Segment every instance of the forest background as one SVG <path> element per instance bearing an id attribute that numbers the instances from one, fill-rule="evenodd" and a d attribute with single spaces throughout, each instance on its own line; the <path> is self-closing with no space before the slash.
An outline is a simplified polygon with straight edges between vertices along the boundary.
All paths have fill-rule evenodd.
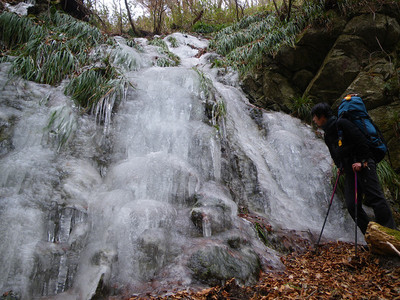
<path id="1" fill-rule="evenodd" d="M 280 15 L 287 14 L 286 17 L 290 18 L 290 10 L 308 1 L 298 0 L 87 0 L 82 3 L 99 16 L 97 22 L 101 19 L 99 26 L 109 34 L 127 34 L 132 36 L 158 34 L 166 34 L 172 31 L 184 31 L 195 32 L 203 34 L 210 34 L 241 20 L 245 17 L 256 13 L 276 11 Z M 319 0 L 310 0 L 307 2 L 322 2 Z"/>

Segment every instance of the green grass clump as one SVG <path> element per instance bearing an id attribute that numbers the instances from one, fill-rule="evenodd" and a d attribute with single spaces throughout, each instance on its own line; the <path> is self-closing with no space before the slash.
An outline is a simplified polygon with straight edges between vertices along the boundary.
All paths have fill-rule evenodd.
<path id="1" fill-rule="evenodd" d="M 29 80 L 45 84 L 55 85 L 59 83 L 67 77 L 74 74 L 77 70 L 85 65 L 92 63 L 89 57 L 89 52 L 98 44 L 105 41 L 104 37 L 98 29 L 84 22 L 79 21 L 68 15 L 52 10 L 50 14 L 45 14 L 41 17 L 35 19 L 25 16 L 19 16 L 13 13 L 3 12 L 0 16 L 0 35 L 1 39 L 9 50 L 12 50 L 12 54 L 17 56 L 12 62 L 11 75 L 17 75 Z"/>
<path id="2" fill-rule="evenodd" d="M 213 85 L 212 80 L 205 75 L 204 72 L 200 71 L 198 68 L 194 67 L 193 66 L 193 70 L 199 75 L 201 94 L 202 92 L 201 98 L 206 101 L 214 101 L 215 99 L 215 88 Z"/>
<path id="3" fill-rule="evenodd" d="M 0 39 L 4 42 L 5 46 L 11 49 L 22 44 L 27 42 L 33 39 L 40 39 L 49 34 L 48 30 L 42 26 L 41 26 L 36 23 L 31 19 L 27 17 L 19 17 L 17 14 L 5 11 L 0 16 Z"/>
<path id="4" fill-rule="evenodd" d="M 118 45 L 111 53 L 111 58 L 113 62 L 113 65 L 117 66 L 121 69 L 124 69 L 128 71 L 134 70 L 138 70 L 137 62 L 134 56 L 127 52 L 124 52 Z"/>
<path id="5" fill-rule="evenodd" d="M 167 58 L 163 57 L 159 57 L 156 62 L 156 65 L 160 67 L 168 67 L 172 66 L 172 65 L 171 61 Z"/>
<path id="6" fill-rule="evenodd" d="M 169 36 L 167 40 L 172 44 L 170 45 L 174 48 L 177 48 L 179 45 L 179 43 L 175 37 L 171 36 Z"/>
<path id="7" fill-rule="evenodd" d="M 99 29 L 85 22 L 80 21 L 76 19 L 69 15 L 54 11 L 50 16 L 50 20 L 54 27 L 57 31 L 65 33 L 68 37 L 77 39 L 81 41 L 85 41 L 86 45 L 94 46 L 101 42 L 105 42 L 105 38 Z"/>
<path id="8" fill-rule="evenodd" d="M 98 46 L 105 43 L 110 47 L 116 47 L 116 43 L 112 40 L 107 38 L 96 28 L 87 23 L 77 20 L 70 16 L 51 9 L 47 13 L 33 18 L 6 12 L 0 13 L 0 38 L 6 54 L 2 60 L 11 62 L 10 76 L 20 76 L 25 79 L 44 84 L 57 85 L 66 79 L 70 79 L 65 88 L 64 93 L 71 96 L 77 106 L 84 112 L 94 114 L 100 123 L 109 124 L 112 112 L 116 104 L 124 99 L 129 82 L 114 65 L 122 62 L 129 68 L 135 68 L 136 62 L 130 57 L 118 55 L 118 51 L 101 50 Z M 76 123 L 72 111 L 65 108 L 57 109 L 52 112 L 45 129 L 48 133 L 51 141 L 56 143 L 59 149 L 68 142 L 76 128 Z"/>
<path id="9" fill-rule="evenodd" d="M 57 41 L 57 39 L 53 37 L 52 39 L 43 41 L 40 37 L 27 42 L 22 50 L 20 55 L 12 62 L 11 74 L 20 76 L 28 80 L 31 80 L 36 82 L 54 85 L 60 82 L 68 75 L 76 71 L 79 66 L 79 60 L 77 57 L 66 44 Z"/>
<path id="10" fill-rule="evenodd" d="M 49 13 L 40 16 L 36 19 L 24 16 L 19 16 L 13 13 L 5 12 L 0 15 L 0 35 L 1 39 L 10 52 L 15 58 L 11 60 L 12 64 L 10 71 L 11 76 L 17 75 L 29 80 L 44 84 L 56 85 L 66 78 L 71 78 L 65 89 L 65 93 L 73 98 L 77 105 L 87 112 L 92 113 L 114 96 L 123 97 L 127 81 L 122 77 L 120 72 L 109 62 L 110 58 L 104 59 L 104 53 L 97 55 L 91 55 L 98 45 L 107 42 L 106 37 L 96 28 L 87 23 L 77 20 L 70 16 L 51 9 Z M 119 62 L 123 61 L 130 67 L 135 67 L 136 62 L 127 60 L 130 58 L 114 55 L 114 61 Z M 59 114 L 55 114 L 48 124 L 53 127 L 55 119 L 60 118 Z M 97 67 L 88 67 L 93 65 Z"/>
<path id="11" fill-rule="evenodd" d="M 200 96 L 204 102 L 205 108 L 205 113 L 209 120 L 211 125 L 215 127 L 219 131 L 220 125 L 220 121 L 221 123 L 225 119 L 227 111 L 226 109 L 226 105 L 222 98 L 218 95 L 216 89 L 213 84 L 211 79 L 206 76 L 203 72 L 194 67 L 193 70 L 198 74 L 200 83 L 200 88 L 201 92 Z"/>
<path id="12" fill-rule="evenodd" d="M 77 123 L 73 113 L 68 107 L 62 107 L 54 109 L 48 121 L 48 124 L 45 129 L 48 133 L 50 138 L 51 136 L 57 145 L 58 152 L 68 141 L 77 128 Z"/>
<path id="13" fill-rule="evenodd" d="M 102 106 L 105 100 L 104 99 L 117 95 L 122 97 L 128 83 L 126 79 L 120 76 L 118 72 L 106 61 L 104 66 L 100 67 L 94 67 L 86 70 L 71 80 L 65 89 L 65 93 L 73 98 L 78 106 L 87 111 L 93 112 L 105 110 L 96 106 L 98 105 Z"/>
<path id="14" fill-rule="evenodd" d="M 158 51 L 161 55 L 165 55 L 167 57 L 159 57 L 156 62 L 157 66 L 163 67 L 178 66 L 180 63 L 180 58 L 171 52 L 169 50 L 168 46 L 165 41 L 159 38 L 155 38 L 149 41 L 149 45 L 151 45 L 155 46 L 159 48 Z"/>
<path id="15" fill-rule="evenodd" d="M 143 53 L 144 51 L 143 47 L 138 43 L 137 43 L 133 40 L 132 39 L 128 39 L 127 41 L 127 45 L 130 47 L 135 49 L 139 52 Z"/>
<path id="16" fill-rule="evenodd" d="M 389 162 L 385 160 L 382 160 L 377 166 L 376 171 L 377 169 L 377 174 L 380 182 L 384 190 L 388 190 L 394 199 L 398 201 L 399 197 L 400 187 L 400 178 L 398 174 L 394 170 Z"/>
<path id="17" fill-rule="evenodd" d="M 163 39 L 159 38 L 155 38 L 149 41 L 149 45 L 151 45 L 159 47 L 163 50 L 165 51 L 169 51 L 168 47 L 166 43 Z"/>
<path id="18" fill-rule="evenodd" d="M 192 28 L 192 31 L 202 34 L 209 34 L 215 32 L 217 32 L 227 26 L 224 24 L 217 24 L 219 25 L 205 23 L 201 22 L 197 22 Z"/>
<path id="19" fill-rule="evenodd" d="M 301 96 L 303 97 L 299 97 L 291 99 L 291 101 L 289 109 L 290 109 L 293 116 L 297 117 L 306 122 L 310 123 L 311 121 L 311 111 L 314 104 L 312 100 L 312 99 L 309 98 L 305 96 Z"/>

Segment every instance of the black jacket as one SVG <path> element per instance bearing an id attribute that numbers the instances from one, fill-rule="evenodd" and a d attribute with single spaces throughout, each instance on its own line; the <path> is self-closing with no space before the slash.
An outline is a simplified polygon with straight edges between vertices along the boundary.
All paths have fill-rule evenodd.
<path id="1" fill-rule="evenodd" d="M 372 158 L 372 154 L 368 145 L 368 140 L 356 125 L 350 121 L 344 118 L 337 119 L 336 117 L 332 116 L 327 122 L 323 129 L 325 133 L 324 137 L 326 145 L 328 146 L 331 156 L 338 168 L 344 168 L 346 172 L 352 170 L 351 167 L 353 163 L 366 161 L 370 158 Z"/>

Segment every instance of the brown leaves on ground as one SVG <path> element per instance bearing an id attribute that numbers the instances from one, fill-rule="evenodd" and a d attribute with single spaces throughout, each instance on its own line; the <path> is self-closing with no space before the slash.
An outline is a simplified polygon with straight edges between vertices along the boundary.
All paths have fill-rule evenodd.
<path id="1" fill-rule="evenodd" d="M 396 257 L 388 257 L 376 256 L 358 246 L 357 257 L 355 253 L 355 245 L 339 242 L 322 245 L 318 252 L 310 250 L 302 254 L 293 253 L 281 258 L 286 267 L 286 271 L 278 273 L 274 272 L 262 274 L 257 285 L 246 287 L 239 287 L 233 278 L 223 286 L 210 288 L 199 292 L 179 292 L 175 294 L 161 297 L 150 297 L 146 299 L 191 299 L 195 300 L 232 299 L 400 299 L 400 260 Z"/>

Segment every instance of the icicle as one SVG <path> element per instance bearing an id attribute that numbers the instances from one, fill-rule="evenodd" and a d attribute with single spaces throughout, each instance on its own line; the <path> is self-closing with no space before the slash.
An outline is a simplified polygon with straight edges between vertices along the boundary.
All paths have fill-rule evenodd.
<path id="1" fill-rule="evenodd" d="M 205 237 L 211 237 L 212 234 L 211 229 L 211 223 L 207 215 L 203 215 L 202 221 L 203 235 Z"/>

